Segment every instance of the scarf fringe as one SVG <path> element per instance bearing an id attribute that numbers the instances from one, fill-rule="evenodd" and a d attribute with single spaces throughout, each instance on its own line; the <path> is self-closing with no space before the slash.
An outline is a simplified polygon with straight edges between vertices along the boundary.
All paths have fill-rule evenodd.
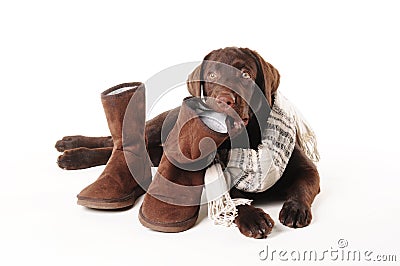
<path id="1" fill-rule="evenodd" d="M 302 149 L 306 154 L 308 158 L 314 162 L 319 162 L 320 158 L 320 155 L 317 148 L 317 143 L 316 138 L 314 134 L 300 134 L 298 135 L 300 146 Z"/>
<path id="2" fill-rule="evenodd" d="M 297 137 L 299 143 L 302 150 L 304 151 L 308 158 L 314 162 L 318 162 L 320 159 L 320 155 L 317 148 L 317 141 L 316 136 L 314 132 L 309 124 L 304 117 L 296 107 L 292 105 L 292 111 L 296 129 Z"/>
<path id="3" fill-rule="evenodd" d="M 228 227 L 235 225 L 234 221 L 237 216 L 237 206 L 242 205 L 250 205 L 252 201 L 248 199 L 238 198 L 232 199 L 227 191 L 221 197 L 215 200 L 208 202 L 208 214 L 209 218 L 213 221 L 215 225 L 222 225 Z"/>
<path id="4" fill-rule="evenodd" d="M 208 217 L 217 225 L 223 225 L 228 227 L 234 224 L 234 221 L 237 216 L 237 206 L 246 204 L 249 205 L 251 204 L 252 200 L 240 198 L 233 199 L 230 197 L 228 184 L 230 176 L 226 177 L 223 172 L 221 165 L 217 163 L 210 166 L 206 171 L 205 175 L 206 193 L 209 200 L 208 205 Z M 219 194 L 215 194 L 216 191 Z M 220 192 L 223 192 L 221 196 Z M 219 195 L 216 197 L 214 196 Z"/>

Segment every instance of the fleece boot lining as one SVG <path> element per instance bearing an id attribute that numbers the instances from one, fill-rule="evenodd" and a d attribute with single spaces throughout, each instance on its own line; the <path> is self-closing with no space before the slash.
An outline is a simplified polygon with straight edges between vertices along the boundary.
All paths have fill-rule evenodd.
<path id="1" fill-rule="evenodd" d="M 110 95 L 114 95 L 119 94 L 126 91 L 137 88 L 137 86 L 134 86 L 130 87 L 124 87 L 113 91 L 107 94 Z"/>

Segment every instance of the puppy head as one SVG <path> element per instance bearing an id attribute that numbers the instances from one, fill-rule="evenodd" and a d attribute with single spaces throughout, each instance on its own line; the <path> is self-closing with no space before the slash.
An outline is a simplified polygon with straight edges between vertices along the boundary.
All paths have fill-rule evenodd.
<path id="1" fill-rule="evenodd" d="M 266 102 L 271 106 L 272 104 L 272 95 L 277 89 L 279 85 L 279 73 L 272 65 L 268 63 L 256 52 L 246 48 L 229 47 L 212 51 L 204 59 L 203 63 L 194 70 L 189 76 L 187 82 L 187 86 L 191 95 L 198 97 L 205 97 L 212 108 L 217 111 L 221 111 L 228 114 L 232 110 L 239 115 L 244 125 L 247 125 L 252 112 L 257 112 L 262 105 L 262 100 L 260 94 L 264 97 Z M 251 106 L 253 110 L 248 107 Z"/>

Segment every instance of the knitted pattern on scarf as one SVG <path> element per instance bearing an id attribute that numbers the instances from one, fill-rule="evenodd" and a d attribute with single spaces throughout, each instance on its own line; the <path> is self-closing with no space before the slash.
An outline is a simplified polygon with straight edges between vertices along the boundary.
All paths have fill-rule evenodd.
<path id="1" fill-rule="evenodd" d="M 229 161 L 224 171 L 219 163 L 211 165 L 207 170 L 205 176 L 206 192 L 208 203 L 208 215 L 216 224 L 220 224 L 228 226 L 232 225 L 237 213 L 236 206 L 244 204 L 250 204 L 252 200 L 244 199 L 231 199 L 229 195 L 229 189 L 232 184 L 240 190 L 247 192 L 262 192 L 273 186 L 281 177 L 286 168 L 295 146 L 297 138 L 301 148 L 312 161 L 317 162 L 319 159 L 315 134 L 303 117 L 291 103 L 279 92 L 275 94 L 275 100 L 268 118 L 266 128 L 262 135 L 262 141 L 257 150 L 249 149 L 235 148 L 230 150 Z"/>

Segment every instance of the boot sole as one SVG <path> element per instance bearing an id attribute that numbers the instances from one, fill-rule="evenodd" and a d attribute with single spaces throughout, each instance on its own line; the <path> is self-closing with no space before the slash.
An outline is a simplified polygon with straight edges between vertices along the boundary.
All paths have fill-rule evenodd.
<path id="1" fill-rule="evenodd" d="M 102 202 L 86 200 L 79 200 L 78 198 L 77 204 L 88 208 L 95 209 L 109 210 L 118 209 L 122 209 L 133 206 L 135 201 L 136 200 L 132 200 L 121 202 L 114 202 L 110 203 L 106 202 Z"/>
<path id="2" fill-rule="evenodd" d="M 194 226 L 198 218 L 198 212 L 192 217 L 184 221 L 173 223 L 157 223 L 153 221 L 148 220 L 143 214 L 142 212 L 142 208 L 140 208 L 139 213 L 139 220 L 142 225 L 152 230 L 161 232 L 172 233 L 176 233 L 188 230 L 189 229 Z"/>
<path id="3" fill-rule="evenodd" d="M 104 200 L 99 199 L 81 198 L 78 197 L 77 204 L 88 208 L 94 209 L 109 210 L 122 209 L 133 206 L 138 198 L 144 194 L 144 190 L 140 188 L 135 190 L 131 194 L 125 197 L 120 199 Z"/>

